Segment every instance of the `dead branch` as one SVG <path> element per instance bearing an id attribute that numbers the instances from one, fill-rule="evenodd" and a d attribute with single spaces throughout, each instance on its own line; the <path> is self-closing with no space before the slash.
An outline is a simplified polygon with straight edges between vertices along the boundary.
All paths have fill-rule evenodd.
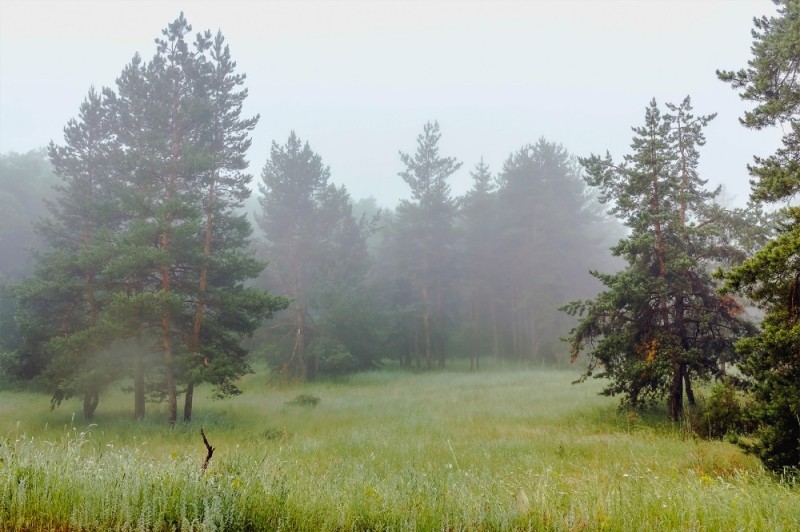
<path id="1" fill-rule="evenodd" d="M 208 464 L 212 456 L 215 449 L 214 447 L 210 445 L 202 428 L 201 427 L 200 433 L 202 437 L 205 446 L 207 450 L 207 455 L 203 463 L 202 468 L 202 472 L 205 472 L 208 466 Z"/>

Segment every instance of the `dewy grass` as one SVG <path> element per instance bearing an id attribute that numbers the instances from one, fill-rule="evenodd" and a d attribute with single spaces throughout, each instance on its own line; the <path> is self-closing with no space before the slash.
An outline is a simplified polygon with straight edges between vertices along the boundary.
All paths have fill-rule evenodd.
<path id="1" fill-rule="evenodd" d="M 597 396 L 599 383 L 571 386 L 572 372 L 544 371 L 503 372 L 367 373 L 343 381 L 271 388 L 263 376 L 251 375 L 243 384 L 246 394 L 220 402 L 197 394 L 195 422 L 165 429 L 162 409 L 155 407 L 141 424 L 129 421 L 131 397 L 115 392 L 104 397 L 94 424 L 87 426 L 72 416 L 73 402 L 49 413 L 46 398 L 3 392 L 0 405 L 0 521 L 1 529 L 112 530 L 628 530 L 632 529 L 747 530 L 800 530 L 800 491 L 765 472 L 756 461 L 728 443 L 694 440 L 678 428 L 617 412 L 614 400 Z M 198 433 L 201 425 L 216 450 L 206 473 L 200 472 L 206 450 Z M 321 398 L 316 408 L 298 408 L 285 404 L 302 393 Z"/>

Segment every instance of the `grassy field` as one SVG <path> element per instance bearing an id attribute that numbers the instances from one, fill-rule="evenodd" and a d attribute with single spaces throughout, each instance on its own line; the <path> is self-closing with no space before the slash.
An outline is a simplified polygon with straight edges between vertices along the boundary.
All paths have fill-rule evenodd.
<path id="1" fill-rule="evenodd" d="M 608 530 L 800 530 L 800 487 L 779 482 L 730 443 L 697 440 L 681 427 L 616 411 L 616 401 L 598 396 L 599 382 L 570 386 L 576 372 L 539 370 L 412 374 L 393 371 L 362 374 L 341 382 L 274 387 L 260 374 L 244 380 L 242 396 L 218 402 L 199 394 L 194 423 L 166 429 L 163 411 L 152 405 L 146 422 L 131 423 L 132 397 L 115 391 L 103 396 L 94 425 L 81 422 L 77 400 L 50 413 L 46 396 L 0 392 L 0 527 L 5 530 L 45 529 L 64 530 Z M 199 433 L 201 425 L 216 450 L 206 473 L 200 473 L 205 451 Z M 286 404 L 301 393 L 320 397 L 317 407 Z"/>

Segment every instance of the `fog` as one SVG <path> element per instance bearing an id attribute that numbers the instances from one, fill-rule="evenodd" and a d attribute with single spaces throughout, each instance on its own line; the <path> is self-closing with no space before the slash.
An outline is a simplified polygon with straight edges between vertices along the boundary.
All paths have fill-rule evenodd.
<path id="1" fill-rule="evenodd" d="M 257 174 L 267 158 L 272 139 L 282 143 L 293 129 L 331 166 L 332 181 L 345 185 L 354 199 L 374 196 L 381 205 L 393 206 L 410 192 L 397 173 L 401 168 L 397 150 L 411 152 L 424 122 L 438 119 L 442 130 L 441 151 L 465 163 L 452 179 L 454 193 L 463 193 L 470 185 L 469 171 L 481 157 L 496 172 L 512 151 L 543 136 L 579 156 L 608 151 L 617 156 L 627 152 L 632 127 L 641 123 L 649 99 L 676 103 L 691 94 L 696 114 L 719 113 L 706 132 L 708 143 L 701 153 L 701 174 L 715 184 L 725 184 L 727 197 L 744 204 L 749 189 L 746 165 L 755 154 L 769 154 L 779 141 L 776 131 L 758 133 L 742 128 L 737 121 L 746 107 L 731 88 L 716 79 L 715 69 L 742 68 L 749 57 L 751 17 L 775 12 L 770 0 L 450 2 L 250 2 L 92 1 L 0 0 L 0 152 L 23 152 L 62 140 L 61 129 L 76 112 L 90 86 L 109 86 L 136 51 L 149 59 L 160 30 L 183 9 L 194 30 L 221 29 L 241 72 L 248 74 L 246 113 L 261 115 L 249 155 L 252 173 Z"/>

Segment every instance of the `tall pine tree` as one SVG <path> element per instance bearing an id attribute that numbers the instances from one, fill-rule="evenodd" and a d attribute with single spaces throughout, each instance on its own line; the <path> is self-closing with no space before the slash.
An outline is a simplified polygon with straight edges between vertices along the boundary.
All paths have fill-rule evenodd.
<path id="1" fill-rule="evenodd" d="M 634 129 L 631 152 L 618 164 L 608 155 L 581 159 L 589 184 L 599 189 L 601 201 L 612 203 L 612 211 L 631 231 L 612 251 L 629 265 L 618 274 L 593 273 L 607 289 L 592 300 L 573 302 L 564 309 L 582 318 L 569 337 L 574 361 L 583 350 L 588 350 L 588 368 L 583 378 L 591 375 L 611 379 L 603 392 L 608 395 L 622 394 L 625 402 L 635 407 L 644 401 L 667 398 L 670 419 L 677 420 L 682 416 L 684 392 L 693 403 L 692 379 L 722 376 L 724 362 L 733 359 L 733 342 L 746 332 L 748 325 L 742 320 L 743 308 L 731 298 L 719 295 L 710 274 L 711 268 L 741 256 L 726 236 L 733 219 L 742 214 L 723 210 L 712 202 L 720 191 L 707 191 L 697 174 L 697 148 L 704 143 L 702 129 L 713 116 L 693 117 L 688 97 L 681 104 L 667 106 L 674 114 L 663 114 L 654 100 L 646 109 L 644 125 Z"/>
<path id="2" fill-rule="evenodd" d="M 746 359 L 740 368 L 750 382 L 755 403 L 751 413 L 758 423 L 758 440 L 750 447 L 773 471 L 797 473 L 800 469 L 800 360 L 797 355 L 800 350 L 800 219 L 800 207 L 790 206 L 783 209 L 784 221 L 777 236 L 741 265 L 726 275 L 725 290 L 748 296 L 765 314 L 759 335 L 741 341 L 736 347 Z M 757 157 L 748 168 L 752 176 L 752 199 L 773 202 L 794 200 L 800 190 L 800 91 L 796 82 L 800 66 L 800 4 L 795 1 L 774 1 L 778 8 L 777 16 L 754 19 L 752 55 L 747 68 L 736 71 L 717 71 L 718 77 L 739 91 L 742 98 L 756 104 L 740 121 L 746 128 L 759 129 L 780 125 L 784 131 L 782 146 L 766 158 Z"/>

